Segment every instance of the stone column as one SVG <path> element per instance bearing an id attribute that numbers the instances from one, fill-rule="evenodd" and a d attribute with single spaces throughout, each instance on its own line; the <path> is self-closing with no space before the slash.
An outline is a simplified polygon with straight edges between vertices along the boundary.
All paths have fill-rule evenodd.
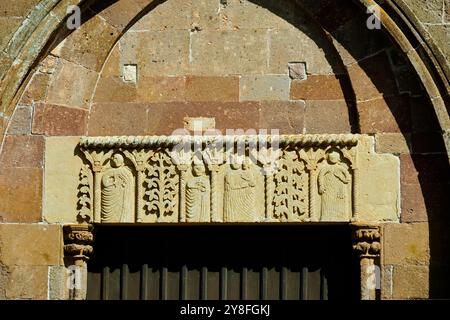
<path id="1" fill-rule="evenodd" d="M 381 279 L 380 257 L 381 249 L 381 229 L 379 225 L 357 224 L 352 224 L 352 232 L 353 248 L 358 256 L 360 261 L 360 272 L 361 294 L 361 300 L 376 300 L 380 299 Z"/>
<path id="2" fill-rule="evenodd" d="M 212 164 L 208 167 L 211 173 L 211 221 L 214 222 L 223 222 L 223 218 L 221 218 L 219 214 L 219 210 L 218 187 L 218 175 L 220 168 L 221 167 L 217 164 Z"/>
<path id="3" fill-rule="evenodd" d="M 179 171 L 180 174 L 179 179 L 179 221 L 182 222 L 186 222 L 186 203 L 185 199 L 186 195 L 186 176 L 187 172 L 190 167 L 189 165 L 183 164 L 178 164 L 177 167 Z"/>
<path id="4" fill-rule="evenodd" d="M 69 292 L 69 300 L 82 300 L 86 299 L 87 287 L 87 262 L 93 251 L 92 245 L 94 240 L 93 230 L 93 226 L 88 224 L 81 224 L 79 225 L 72 225 L 64 226 L 64 252 L 66 265 L 67 265 L 70 272 L 69 278 L 67 280 L 67 284 Z"/>

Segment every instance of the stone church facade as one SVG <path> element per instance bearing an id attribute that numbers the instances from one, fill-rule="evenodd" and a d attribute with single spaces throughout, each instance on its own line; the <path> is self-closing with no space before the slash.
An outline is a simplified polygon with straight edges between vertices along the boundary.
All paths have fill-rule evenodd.
<path id="1" fill-rule="evenodd" d="M 338 289 L 360 299 L 413 299 L 450 298 L 449 200 L 450 64 L 450 2 L 446 0 L 421 1 L 199 0 L 86 0 L 0 0 L 0 131 L 2 138 L 0 157 L 0 299 L 149 299 L 154 289 L 156 299 L 235 299 L 333 298 Z M 289 243 L 288 262 L 292 255 L 323 264 L 317 277 L 311 273 L 316 262 L 302 268 L 276 257 L 268 263 L 261 252 L 250 265 L 240 265 L 237 272 L 221 260 L 211 268 L 207 251 L 222 248 L 212 230 L 223 230 L 230 244 L 235 243 L 228 233 L 240 234 L 241 227 L 250 232 L 242 238 L 250 244 L 253 230 L 268 230 L 250 251 L 272 250 L 273 235 L 287 233 L 303 237 L 303 245 Z M 192 269 L 175 247 L 182 247 L 185 240 L 187 250 L 195 249 L 204 265 Z M 182 242 L 160 245 L 151 236 L 165 233 L 157 230 L 186 234 Z M 172 264 L 151 268 L 139 258 L 146 255 L 158 263 L 169 256 L 181 270 L 172 271 Z M 135 256 L 121 254 L 145 243 L 161 247 L 153 255 L 142 250 Z M 107 260 L 117 253 L 118 272 Z M 329 240 L 334 232 L 344 239 L 342 243 Z M 347 264 L 355 269 L 338 275 Z M 299 278 L 299 287 L 291 287 L 291 280 Z M 355 288 L 342 290 L 352 279 Z"/>

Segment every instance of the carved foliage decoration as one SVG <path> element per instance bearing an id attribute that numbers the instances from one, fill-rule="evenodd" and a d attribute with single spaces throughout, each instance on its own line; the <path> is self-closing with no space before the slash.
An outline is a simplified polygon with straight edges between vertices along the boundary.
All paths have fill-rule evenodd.
<path id="1" fill-rule="evenodd" d="M 274 176 L 275 182 L 274 206 L 275 208 L 274 217 L 283 221 L 292 220 L 304 220 L 308 218 L 308 184 L 307 175 L 303 161 L 299 159 L 295 151 L 284 151 L 282 159 L 280 161 L 280 165 Z"/>
<path id="2" fill-rule="evenodd" d="M 79 183 L 78 204 L 77 202 L 78 208 L 78 220 L 82 222 L 87 222 L 92 221 L 92 204 L 93 206 L 92 200 L 91 187 L 92 175 L 88 165 L 83 165 L 80 171 L 79 177 L 80 179 Z"/>
<path id="3" fill-rule="evenodd" d="M 147 168 L 147 177 L 145 180 L 147 186 L 146 197 L 146 205 L 147 213 L 155 215 L 159 218 L 173 215 L 176 210 L 178 193 L 178 184 L 179 178 L 175 167 L 169 155 L 163 150 L 158 150 L 150 159 L 150 164 Z"/>

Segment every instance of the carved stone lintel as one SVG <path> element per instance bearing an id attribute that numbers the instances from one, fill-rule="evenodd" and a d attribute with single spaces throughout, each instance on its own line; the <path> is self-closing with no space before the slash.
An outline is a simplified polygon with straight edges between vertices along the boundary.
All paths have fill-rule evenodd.
<path id="1" fill-rule="evenodd" d="M 72 225 L 64 226 L 64 252 L 66 256 L 73 259 L 75 265 L 84 265 L 89 258 L 93 251 L 92 245 L 94 241 L 93 230 L 93 226 L 88 224 L 81 224 L 79 225 Z"/>
<path id="2" fill-rule="evenodd" d="M 381 229 L 379 225 L 356 224 L 352 225 L 353 230 L 352 234 L 353 242 L 353 248 L 360 259 L 360 270 L 361 292 L 361 300 L 375 300 L 379 298 L 381 279 L 380 259 L 381 249 Z"/>

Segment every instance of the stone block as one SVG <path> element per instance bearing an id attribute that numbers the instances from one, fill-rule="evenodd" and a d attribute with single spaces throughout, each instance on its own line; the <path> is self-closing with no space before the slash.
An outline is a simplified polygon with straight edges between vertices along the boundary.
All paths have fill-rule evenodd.
<path id="1" fill-rule="evenodd" d="M 357 106 L 360 122 L 361 133 L 406 133 L 411 132 L 411 118 L 408 100 L 406 96 L 399 96 L 395 97 L 388 97 L 357 103 Z"/>
<path id="2" fill-rule="evenodd" d="M 164 31 L 132 32 L 126 33 L 120 40 L 121 55 L 120 60 L 120 65 L 131 64 L 137 65 L 138 73 L 138 77 L 148 77 L 165 75 L 170 76 L 184 75 L 188 73 L 189 69 L 190 33 L 188 30 L 166 30 Z"/>
<path id="3" fill-rule="evenodd" d="M 132 0 L 123 0 L 121 1 L 114 2 L 105 7 L 104 3 L 95 3 L 91 5 L 91 9 L 102 18 L 109 24 L 113 26 L 120 31 L 124 30 L 130 21 L 138 15 L 142 8 L 139 4 Z"/>
<path id="4" fill-rule="evenodd" d="M 7 134 L 12 135 L 27 135 L 31 134 L 32 106 L 17 106 L 15 110 L 9 126 Z"/>
<path id="5" fill-rule="evenodd" d="M 44 175 L 44 195 L 43 220 L 49 223 L 77 223 L 77 191 L 79 187 L 79 176 L 81 168 L 83 164 L 77 148 L 79 137 L 50 137 L 46 139 L 46 169 Z M 64 184 L 64 188 L 60 187 Z"/>
<path id="6" fill-rule="evenodd" d="M 429 270 L 428 266 L 419 266 L 403 265 L 401 266 L 394 266 L 393 273 L 393 299 L 425 299 L 429 298 Z"/>
<path id="7" fill-rule="evenodd" d="M 305 131 L 310 134 L 341 133 L 351 133 L 351 127 L 349 115 L 349 107 L 345 101 L 318 101 L 306 101 L 305 126 Z"/>
<path id="8" fill-rule="evenodd" d="M 131 103 L 97 103 L 93 105 L 88 124 L 88 135 L 93 136 L 118 135 L 143 135 L 147 134 L 149 126 L 147 112 L 147 106 L 143 104 Z"/>
<path id="9" fill-rule="evenodd" d="M 193 6 L 192 8 L 192 1 L 176 0 L 168 1 L 159 4 L 146 15 L 141 18 L 138 22 L 131 27 L 130 31 L 147 31 L 151 30 L 155 31 L 174 30 L 189 30 L 191 27 Z"/>
<path id="10" fill-rule="evenodd" d="M 226 102 L 235 101 L 239 101 L 240 80 L 238 76 L 215 77 L 190 76 L 186 78 L 186 100 L 195 102 L 206 101 L 221 101 Z"/>
<path id="11" fill-rule="evenodd" d="M 408 6 L 412 11 L 413 15 L 415 15 L 420 22 L 425 23 L 432 23 L 439 24 L 443 22 L 443 0 L 431 0 L 426 1 L 416 0 L 408 0 Z"/>
<path id="12" fill-rule="evenodd" d="M 97 80 L 97 74 L 94 72 L 74 63 L 62 60 L 61 60 L 55 72 L 54 79 L 48 90 L 47 103 L 51 104 L 82 108 L 88 108 L 93 89 Z"/>
<path id="13" fill-rule="evenodd" d="M 0 261 L 7 266 L 37 266 L 62 265 L 63 242 L 62 235 L 62 227 L 58 225 L 32 224 L 0 224 L 0 237 L 2 245 L 2 249 L 0 257 Z"/>
<path id="14" fill-rule="evenodd" d="M 388 95 L 394 95 L 398 94 L 398 91 L 395 80 L 395 76 L 391 69 L 391 66 L 387 54 L 385 52 L 372 56 L 352 65 L 348 66 L 348 72 L 352 83 L 356 98 L 359 101 L 364 101 Z"/>
<path id="15" fill-rule="evenodd" d="M 401 170 L 402 183 L 445 183 L 450 181 L 450 171 L 448 167 L 448 157 L 444 154 L 415 154 L 411 155 L 404 155 L 400 156 L 402 165 Z"/>
<path id="16" fill-rule="evenodd" d="M 345 80 L 342 76 L 328 75 L 313 75 L 308 77 L 308 79 L 304 81 L 294 80 L 291 85 L 290 98 L 293 100 L 344 100 L 346 99 L 344 91 L 348 89 L 343 87 Z"/>
<path id="17" fill-rule="evenodd" d="M 5 288 L 5 298 L 9 300 L 47 300 L 48 280 L 48 266 L 12 266 L 8 267 L 9 273 L 8 281 Z M 23 253 L 23 247 L 18 249 Z"/>
<path id="18" fill-rule="evenodd" d="M 137 98 L 137 92 L 136 85 L 131 82 L 126 82 L 122 79 L 117 77 L 101 77 L 98 82 L 93 100 L 94 103 L 113 102 L 135 102 Z"/>
<path id="19" fill-rule="evenodd" d="M 435 131 L 439 127 L 437 118 L 433 107 L 429 99 L 425 97 L 411 97 L 410 100 L 411 115 L 412 121 L 412 130 L 415 132 L 426 132 Z"/>
<path id="20" fill-rule="evenodd" d="M 48 136 L 61 136 L 84 135 L 86 131 L 88 114 L 87 110 L 64 107 L 65 106 L 52 105 L 40 103 L 41 104 L 35 104 L 32 130 L 34 134 L 42 134 Z"/>
<path id="21" fill-rule="evenodd" d="M 42 201 L 42 169 L 34 168 L 0 168 L 0 199 L 0 222 L 36 222 L 41 221 Z"/>
<path id="22" fill-rule="evenodd" d="M 264 101 L 260 103 L 259 122 L 259 127 L 263 129 L 267 129 L 269 134 L 271 129 L 279 130 L 279 134 L 302 134 L 304 129 L 305 107 L 305 102 L 303 101 L 290 102 L 274 101 Z"/>
<path id="23" fill-rule="evenodd" d="M 376 152 L 379 153 L 405 154 L 411 153 L 411 134 L 393 133 L 381 133 L 375 135 L 376 139 Z"/>
<path id="24" fill-rule="evenodd" d="M 186 97 L 186 81 L 185 77 L 140 77 L 137 84 L 137 102 L 143 103 L 148 102 L 152 103 L 165 102 L 180 102 L 185 101 Z"/>
<path id="25" fill-rule="evenodd" d="M 117 38 L 119 34 L 119 31 L 98 16 L 94 16 L 82 24 L 80 28 L 71 33 L 64 41 L 64 45 L 61 49 L 61 57 L 67 60 L 83 66 L 88 69 L 98 72 L 101 70 L 102 66 Z"/>
<path id="26" fill-rule="evenodd" d="M 359 183 L 359 219 L 362 221 L 399 221 L 400 215 L 400 165 L 399 160 L 396 156 L 388 154 L 373 154 L 373 138 L 366 137 L 360 145 L 361 150 L 358 161 Z"/>
<path id="27" fill-rule="evenodd" d="M 288 63 L 296 61 L 306 61 L 307 65 L 307 74 L 323 75 L 343 72 L 343 68 L 338 66 L 338 60 L 335 53 L 333 53 L 333 49 L 327 40 L 315 30 L 308 30 L 312 35 L 308 35 L 300 30 L 292 28 L 293 29 L 279 30 L 280 29 L 269 30 L 269 46 L 270 48 L 268 73 L 279 74 L 286 74 L 288 71 Z"/>
<path id="28" fill-rule="evenodd" d="M 105 78 L 112 77 L 120 77 L 122 73 L 121 69 L 120 58 L 121 54 L 120 47 L 117 43 L 114 48 L 113 48 L 104 65 L 101 74 L 101 76 Z"/>
<path id="29" fill-rule="evenodd" d="M 67 285 L 68 283 L 69 270 L 64 266 L 48 266 L 48 300 L 69 300 L 69 289 Z"/>
<path id="30" fill-rule="evenodd" d="M 274 100 L 289 101 L 290 79 L 288 75 L 256 75 L 252 76 L 242 76 L 240 80 L 240 101 L 272 101 Z"/>
<path id="31" fill-rule="evenodd" d="M 36 136 L 7 136 L 4 141 L 3 149 L 0 158 L 0 168 L 42 168 L 43 166 L 44 141 L 42 137 Z"/>
<path id="32" fill-rule="evenodd" d="M 36 73 L 33 77 L 30 83 L 24 93 L 20 101 L 20 104 L 25 105 L 32 105 L 33 102 L 40 102 L 45 101 L 48 86 L 50 78 L 49 74 L 40 73 Z"/>
<path id="33" fill-rule="evenodd" d="M 239 75 L 243 74 L 248 75 L 259 74 L 263 74 L 267 72 L 268 39 L 267 31 L 259 29 L 243 29 L 245 30 L 223 31 L 204 31 L 192 33 L 191 38 L 191 73 L 195 75 L 207 75 L 211 76 L 232 75 Z M 287 74 L 287 60 L 284 69 L 282 74 Z"/>
<path id="34" fill-rule="evenodd" d="M 252 3 L 251 1 L 227 0 L 226 5 L 222 5 L 219 14 L 220 18 L 220 28 L 225 30 L 258 29 L 293 29 L 295 25 L 299 24 L 302 19 L 305 19 L 304 14 L 296 8 L 295 4 L 289 2 L 285 3 L 281 3 L 277 1 L 265 0 L 261 1 L 258 3 Z"/>
<path id="35" fill-rule="evenodd" d="M 386 224 L 384 227 L 383 240 L 384 244 L 383 258 L 384 256 L 384 264 L 391 264 L 396 266 L 407 265 L 415 265 L 428 266 L 430 258 L 429 237 L 429 227 L 428 223 L 423 222 L 421 223 L 415 223 L 407 224 L 403 223 L 399 224 Z"/>

